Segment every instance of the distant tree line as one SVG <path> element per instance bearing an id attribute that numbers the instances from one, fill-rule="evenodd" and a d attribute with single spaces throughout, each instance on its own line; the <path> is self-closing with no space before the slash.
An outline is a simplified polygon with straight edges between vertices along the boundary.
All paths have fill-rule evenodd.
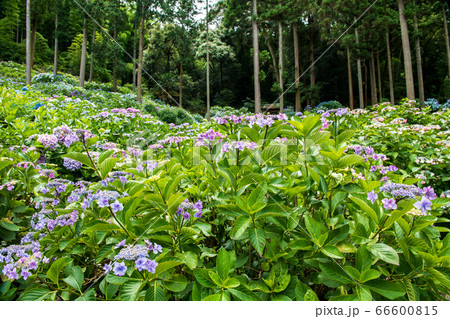
<path id="1" fill-rule="evenodd" d="M 169 104 L 178 105 L 200 113 L 205 113 L 209 94 L 211 105 L 247 106 L 259 112 L 264 104 L 276 102 L 283 108 L 289 106 L 299 110 L 326 100 L 338 100 L 353 108 L 362 107 L 384 101 L 395 102 L 404 97 L 423 101 L 427 98 L 450 99 L 450 52 L 447 17 L 449 13 L 447 1 L 395 0 L 224 0 L 209 4 L 207 17 L 199 20 L 197 12 L 205 10 L 207 1 L 185 0 L 141 0 L 135 1 L 113 0 L 2 0 L 0 4 L 0 59 L 26 63 L 27 57 L 30 68 L 38 67 L 53 72 L 68 72 L 78 76 L 81 88 L 88 81 L 110 82 L 115 91 L 119 85 L 127 85 L 136 91 L 138 101 L 146 93 Z M 207 65 L 210 72 L 210 80 L 207 86 Z M 27 33 L 27 15 L 29 20 Z"/>

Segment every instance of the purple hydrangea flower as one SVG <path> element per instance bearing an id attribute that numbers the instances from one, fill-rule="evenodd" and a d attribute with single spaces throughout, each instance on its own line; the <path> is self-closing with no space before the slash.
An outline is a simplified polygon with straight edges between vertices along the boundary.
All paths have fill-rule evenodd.
<path id="1" fill-rule="evenodd" d="M 114 274 L 117 276 L 124 276 L 127 270 L 127 267 L 124 262 L 119 262 L 121 263 L 115 263 L 114 268 Z"/>
<path id="2" fill-rule="evenodd" d="M 82 167 L 82 163 L 72 159 L 68 158 L 64 158 L 64 162 L 63 163 L 64 167 L 65 167 L 69 170 L 74 171 L 78 170 Z"/>
<path id="3" fill-rule="evenodd" d="M 32 275 L 29 271 L 28 269 L 23 269 L 21 273 L 21 275 L 25 281 L 26 279 Z"/>
<path id="4" fill-rule="evenodd" d="M 149 260 L 148 258 L 142 257 L 135 261 L 135 266 L 139 271 L 146 270 L 147 268 L 147 263 Z"/>
<path id="5" fill-rule="evenodd" d="M 111 204 L 110 206 L 113 212 L 115 213 L 123 210 L 123 206 L 120 202 L 116 200 L 116 201 Z"/>
<path id="6" fill-rule="evenodd" d="M 159 245 L 155 243 L 153 246 L 153 250 L 152 248 L 154 254 L 162 253 L 162 246 Z"/>
<path id="7" fill-rule="evenodd" d="M 433 200 L 437 198 L 436 194 L 435 193 L 433 188 L 431 187 L 426 187 L 421 191 L 423 191 L 423 195 L 429 200 Z"/>
<path id="8" fill-rule="evenodd" d="M 125 246 L 126 240 L 125 238 L 124 240 L 123 240 L 116 245 L 115 247 L 116 249 L 121 247 Z"/>
<path id="9" fill-rule="evenodd" d="M 38 137 L 37 141 L 43 144 L 45 148 L 49 148 L 53 150 L 55 149 L 58 144 L 58 139 L 55 135 L 43 134 Z"/>
<path id="10" fill-rule="evenodd" d="M 382 200 L 384 208 L 387 210 L 390 210 L 397 209 L 397 205 L 395 199 L 386 199 L 386 198 Z"/>
<path id="11" fill-rule="evenodd" d="M 375 201 L 378 197 L 378 195 L 373 191 L 372 191 L 368 193 L 368 195 L 367 199 L 371 201 L 373 205 L 375 202 Z"/>
<path id="12" fill-rule="evenodd" d="M 107 264 L 105 264 L 103 268 L 103 269 L 105 272 L 105 274 L 108 274 L 112 269 L 111 263 Z"/>
<path id="13" fill-rule="evenodd" d="M 423 196 L 422 199 L 414 204 L 414 207 L 422 211 L 423 214 L 426 215 L 426 212 L 431 209 L 432 202 L 431 204 L 431 202 L 427 197 Z"/>

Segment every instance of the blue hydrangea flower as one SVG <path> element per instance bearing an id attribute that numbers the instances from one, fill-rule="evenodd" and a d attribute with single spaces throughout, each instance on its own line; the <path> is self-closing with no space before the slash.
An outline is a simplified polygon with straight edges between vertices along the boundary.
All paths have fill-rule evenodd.
<path id="1" fill-rule="evenodd" d="M 378 195 L 373 191 L 369 192 L 368 195 L 367 200 L 370 200 L 374 205 L 375 201 L 378 197 Z"/>
<path id="2" fill-rule="evenodd" d="M 105 264 L 103 268 L 103 269 L 105 272 L 105 274 L 108 274 L 112 269 L 111 263 L 107 264 Z"/>
<path id="3" fill-rule="evenodd" d="M 124 276 L 127 270 L 127 267 L 124 262 L 119 262 L 121 263 L 115 263 L 114 268 L 114 274 L 117 276 Z"/>
<path id="4" fill-rule="evenodd" d="M 110 206 L 113 212 L 115 213 L 123 210 L 123 206 L 120 202 L 116 200 L 116 201 L 111 204 Z"/>
<path id="5" fill-rule="evenodd" d="M 427 197 L 423 196 L 422 199 L 414 204 L 414 207 L 422 211 L 423 214 L 426 215 L 426 212 L 431 209 L 432 202 L 431 204 L 431 202 Z"/>

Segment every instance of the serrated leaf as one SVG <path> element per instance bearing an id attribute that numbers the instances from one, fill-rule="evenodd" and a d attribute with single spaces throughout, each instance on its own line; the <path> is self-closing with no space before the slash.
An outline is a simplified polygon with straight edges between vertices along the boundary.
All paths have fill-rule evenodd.
<path id="1" fill-rule="evenodd" d="M 356 291 L 358 298 L 359 301 L 371 301 L 373 300 L 372 295 L 369 289 L 360 285 L 357 285 L 356 287 Z"/>
<path id="2" fill-rule="evenodd" d="M 247 216 L 241 216 L 236 219 L 234 228 L 233 229 L 231 238 L 238 238 L 243 234 L 250 224 L 252 220 L 251 217 Z"/>
<path id="3" fill-rule="evenodd" d="M 322 252 L 329 257 L 333 258 L 334 259 L 341 259 L 345 257 L 340 253 L 340 252 L 336 246 L 329 245 L 325 245 L 327 246 L 322 247 Z"/>
<path id="4" fill-rule="evenodd" d="M 52 280 L 59 288 L 59 276 L 63 268 L 69 264 L 72 260 L 71 258 L 66 257 L 62 257 L 53 262 L 48 271 L 47 270 L 47 275 L 50 280 Z"/>
<path id="5" fill-rule="evenodd" d="M 409 301 L 416 301 L 415 293 L 414 290 L 413 286 L 408 278 L 403 278 L 403 283 L 405 287 L 405 289 L 407 293 Z"/>
<path id="6" fill-rule="evenodd" d="M 186 287 L 188 283 L 188 282 L 187 278 L 183 275 L 179 274 L 175 274 L 173 277 L 168 279 L 164 281 L 164 287 L 171 291 L 175 292 L 179 292 L 183 291 Z"/>
<path id="7" fill-rule="evenodd" d="M 235 297 L 242 301 L 258 301 L 260 300 L 257 295 L 240 285 L 240 286 L 233 288 L 228 288 L 227 291 L 228 291 Z"/>
<path id="8" fill-rule="evenodd" d="M 76 152 L 72 152 L 62 156 L 68 158 L 69 158 L 77 161 L 89 167 L 93 168 L 92 164 L 88 156 L 84 154 Z"/>
<path id="9" fill-rule="evenodd" d="M 326 276 L 332 280 L 334 280 L 344 284 L 350 284 L 354 283 L 354 280 L 338 265 L 332 262 L 333 263 L 324 264 L 320 264 L 320 267 Z"/>
<path id="10" fill-rule="evenodd" d="M 154 283 L 150 285 L 150 286 L 147 290 L 145 296 L 145 301 L 165 301 L 165 292 L 163 288 L 156 283 Z"/>
<path id="11" fill-rule="evenodd" d="M 364 158 L 358 155 L 354 154 L 350 155 L 346 155 L 340 158 L 337 163 L 337 166 L 340 167 L 355 166 L 353 165 L 359 164 L 364 162 Z"/>
<path id="12" fill-rule="evenodd" d="M 395 265 L 399 265 L 399 257 L 396 251 L 391 247 L 385 244 L 381 243 L 377 243 L 367 247 L 370 252 L 376 257 L 388 263 L 394 264 Z"/>
<path id="13" fill-rule="evenodd" d="M 96 261 L 98 263 L 99 263 L 105 258 L 112 252 L 112 248 L 114 247 L 114 244 L 108 244 L 101 247 L 97 254 Z"/>
<path id="14" fill-rule="evenodd" d="M 255 228 L 251 228 L 250 227 L 249 232 L 250 241 L 255 249 L 257 251 L 259 255 L 262 255 L 263 253 L 266 240 L 266 234 L 264 230 Z"/>
<path id="15" fill-rule="evenodd" d="M 140 281 L 131 280 L 126 282 L 122 285 L 122 286 L 120 290 L 120 296 L 121 300 L 128 301 L 134 301 L 141 288 L 142 288 L 144 284 Z"/>
<path id="16" fill-rule="evenodd" d="M 16 232 L 20 230 L 19 226 L 15 225 L 14 223 L 8 222 L 2 222 L 4 221 L 0 222 L 0 227 L 2 227 L 10 231 L 12 231 Z"/>
<path id="17" fill-rule="evenodd" d="M 363 200 L 357 197 L 352 196 L 348 197 L 363 210 L 367 213 L 371 220 L 376 224 L 378 224 L 378 216 L 373 208 L 372 208 Z"/>
<path id="18" fill-rule="evenodd" d="M 222 280 L 228 279 L 228 275 L 231 268 L 231 258 L 228 252 L 222 247 L 217 255 L 216 264 L 217 273 Z"/>
<path id="19" fill-rule="evenodd" d="M 35 288 L 24 292 L 18 299 L 18 301 L 38 301 L 43 300 L 53 292 L 45 288 Z"/>
<path id="20" fill-rule="evenodd" d="M 199 283 L 204 287 L 209 288 L 213 288 L 218 286 L 212 281 L 212 280 L 209 275 L 209 273 L 207 269 L 196 268 L 198 269 L 194 269 L 193 273 L 198 283 Z"/>
<path id="21" fill-rule="evenodd" d="M 84 275 L 82 270 L 80 266 L 75 266 L 71 268 L 71 274 L 67 277 L 62 280 L 75 289 L 80 292 L 82 292 L 82 286 L 84 279 Z"/>
<path id="22" fill-rule="evenodd" d="M 102 178 L 104 179 L 113 169 L 115 165 L 119 159 L 114 157 L 110 157 L 103 161 L 101 165 L 99 166 L 99 170 Z"/>
<path id="23" fill-rule="evenodd" d="M 237 279 L 233 278 L 228 278 L 223 282 L 223 286 L 226 288 L 235 288 L 239 286 L 240 284 L 240 283 Z"/>
<path id="24" fill-rule="evenodd" d="M 406 293 L 402 285 L 399 283 L 394 282 L 380 279 L 376 279 L 365 283 L 363 287 L 368 287 L 370 290 L 375 292 L 391 300 L 398 298 L 402 296 Z"/>
<path id="25" fill-rule="evenodd" d="M 170 269 L 182 264 L 182 262 L 180 261 L 164 261 L 166 262 L 159 263 L 155 271 L 154 276 L 157 276 Z"/>
<path id="26" fill-rule="evenodd" d="M 82 234 L 97 231 L 122 231 L 122 230 L 118 225 L 114 224 L 110 224 L 105 222 L 100 222 L 102 223 L 98 223 L 82 231 Z"/>

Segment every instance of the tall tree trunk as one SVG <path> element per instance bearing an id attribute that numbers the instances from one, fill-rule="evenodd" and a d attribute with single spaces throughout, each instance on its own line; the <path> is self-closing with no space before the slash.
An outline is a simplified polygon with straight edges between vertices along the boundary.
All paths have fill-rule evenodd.
<path id="1" fill-rule="evenodd" d="M 387 32 L 386 35 L 387 58 L 388 66 L 389 79 L 390 99 L 391 104 L 393 105 L 395 104 L 394 87 L 393 79 L 392 62 L 390 45 L 389 32 Z"/>
<path id="2" fill-rule="evenodd" d="M 255 114 L 261 113 L 261 96 L 260 85 L 259 74 L 260 70 L 259 61 L 259 46 L 258 39 L 257 8 L 257 0 L 252 0 L 252 27 L 253 49 L 253 54 L 254 76 L 254 92 L 255 98 L 254 96 L 255 108 Z"/>
<path id="3" fill-rule="evenodd" d="M 351 54 L 350 49 L 351 48 L 347 47 L 347 53 L 348 71 L 348 75 L 349 93 L 349 101 L 350 107 L 353 111 L 354 107 L 354 104 L 353 87 L 352 73 L 351 62 Z"/>
<path id="4" fill-rule="evenodd" d="M 374 105 L 378 103 L 377 96 L 377 86 L 376 79 L 375 64 L 373 52 L 372 53 L 369 62 L 370 75 L 371 97 L 371 101 L 372 105 Z"/>
<path id="5" fill-rule="evenodd" d="M 30 4 L 31 0 L 27 0 L 26 3 L 26 83 L 27 85 L 31 85 L 31 28 L 30 9 L 31 11 Z"/>
<path id="6" fill-rule="evenodd" d="M 206 52 L 207 58 L 206 64 L 207 72 L 206 76 L 207 96 L 207 119 L 209 122 L 211 118 L 210 113 L 210 66 L 209 45 L 209 2 L 210 1 L 206 0 L 206 40 L 207 48 Z"/>
<path id="7" fill-rule="evenodd" d="M 57 75 L 58 63 L 58 15 L 56 12 L 55 17 L 55 30 L 54 49 L 54 64 L 53 71 L 54 75 Z"/>
<path id="8" fill-rule="evenodd" d="M 310 84 L 312 89 L 314 88 L 316 84 L 315 73 L 315 65 L 314 46 L 314 41 L 313 36 L 312 34 L 309 40 L 310 59 L 311 66 L 310 71 Z"/>
<path id="9" fill-rule="evenodd" d="M 183 101 L 183 62 L 180 58 L 180 70 L 179 87 L 179 105 L 182 109 Z"/>
<path id="10" fill-rule="evenodd" d="M 87 51 L 87 37 L 88 25 L 86 17 L 84 19 L 83 37 L 82 48 L 80 66 L 80 70 L 79 85 L 80 87 L 84 88 L 85 78 L 86 61 Z"/>
<path id="11" fill-rule="evenodd" d="M 31 38 L 31 68 L 35 67 L 34 66 L 35 49 L 36 43 L 36 36 L 38 19 L 36 15 L 33 23 Z"/>
<path id="12" fill-rule="evenodd" d="M 133 92 L 137 91 L 136 90 L 136 52 L 137 34 L 137 24 L 135 21 L 134 32 L 133 51 Z"/>
<path id="13" fill-rule="evenodd" d="M 447 75 L 450 80 L 450 43 L 448 27 L 447 23 L 446 12 L 445 4 L 444 2 L 442 3 L 443 11 L 444 30 L 445 35 L 446 47 L 448 63 L 448 73 Z"/>
<path id="14" fill-rule="evenodd" d="M 298 30 L 297 25 L 295 22 L 293 25 L 294 51 L 295 73 L 296 100 L 295 98 L 295 111 L 300 113 L 301 109 L 301 104 L 300 83 L 300 68 L 299 55 Z"/>
<path id="15" fill-rule="evenodd" d="M 405 7 L 404 0 L 398 0 L 400 23 L 402 40 L 404 59 L 405 74 L 406 80 L 407 98 L 411 100 L 415 99 L 414 83 L 412 63 L 410 45 L 408 31 L 407 22 L 405 14 Z"/>
<path id="16" fill-rule="evenodd" d="M 419 94 L 420 106 L 421 108 L 425 107 L 425 101 L 424 84 L 422 66 L 421 48 L 420 44 L 420 40 L 418 24 L 417 16 L 416 12 L 414 13 L 413 22 L 415 34 L 415 46 L 416 52 L 417 70 L 419 89 Z"/>
<path id="17" fill-rule="evenodd" d="M 378 80 L 379 98 L 379 102 L 382 102 L 383 98 L 383 89 L 381 73 L 380 63 L 379 52 L 377 52 L 377 70 Z"/>
<path id="18" fill-rule="evenodd" d="M 113 91 L 116 92 L 117 92 L 117 55 L 116 57 L 117 52 L 115 50 L 113 60 Z M 115 17 L 114 26 L 114 30 L 113 37 L 115 44 L 117 40 L 117 17 Z"/>
<path id="19" fill-rule="evenodd" d="M 142 77 L 143 57 L 143 52 L 144 32 L 145 22 L 143 14 L 144 14 L 144 5 L 142 9 L 142 14 L 140 26 L 139 47 L 139 60 L 138 64 L 137 81 L 137 101 L 142 104 Z"/>
<path id="20" fill-rule="evenodd" d="M 369 105 L 368 90 L 368 73 L 367 62 L 368 61 L 364 60 L 364 99 L 365 105 Z"/>
<path id="21" fill-rule="evenodd" d="M 95 59 L 94 61 L 95 49 L 96 31 L 96 26 L 94 22 L 93 27 L 93 29 L 91 46 L 91 58 L 90 65 L 89 78 L 89 82 L 93 82 L 94 66 Z"/>
<path id="22" fill-rule="evenodd" d="M 273 63 L 274 71 L 276 78 L 277 85 L 278 84 L 280 84 L 279 71 L 277 63 L 276 58 L 275 52 L 270 42 L 270 40 L 267 36 L 266 40 L 267 44 L 271 57 Z"/>
<path id="23" fill-rule="evenodd" d="M 284 112 L 284 90 L 283 75 L 284 69 L 283 48 L 283 27 L 281 21 L 279 24 L 279 83 L 281 92 L 280 101 L 280 112 Z"/>
<path id="24" fill-rule="evenodd" d="M 361 59 L 358 52 L 357 65 L 358 80 L 359 100 L 359 105 L 361 109 L 364 109 L 364 100 L 363 85 L 362 74 Z M 359 50 L 359 33 L 357 27 L 355 30 L 356 41 L 356 45 L 358 48 Z"/>

